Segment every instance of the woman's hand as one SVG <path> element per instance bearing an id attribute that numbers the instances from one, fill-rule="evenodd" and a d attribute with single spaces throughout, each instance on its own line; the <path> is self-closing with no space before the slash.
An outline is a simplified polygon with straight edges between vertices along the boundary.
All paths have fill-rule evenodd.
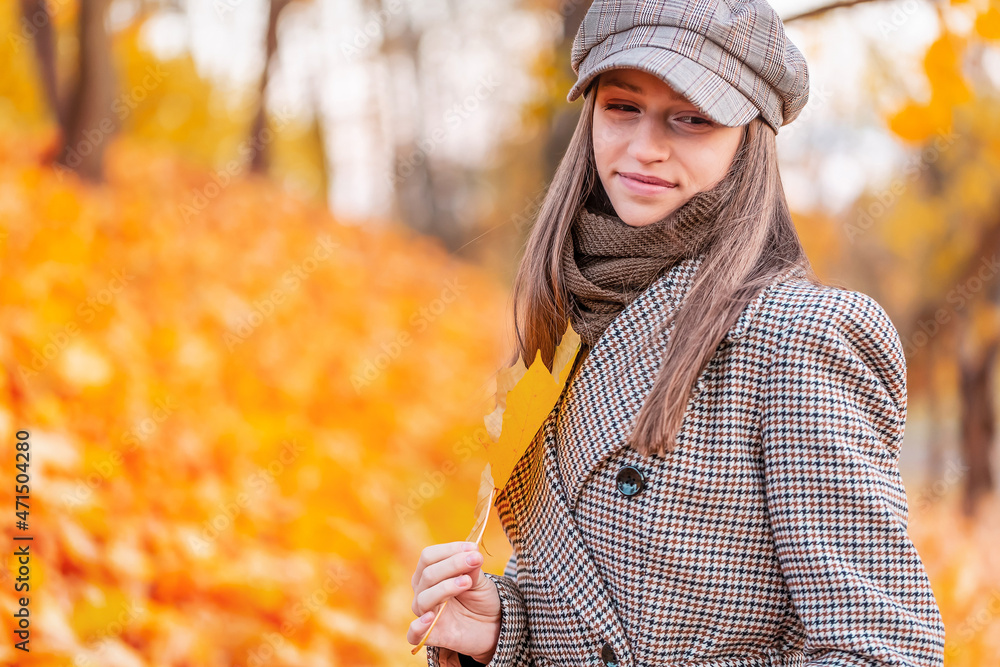
<path id="1" fill-rule="evenodd" d="M 414 593 L 412 609 L 417 618 L 410 624 L 406 640 L 412 645 L 418 644 L 431 624 L 440 605 L 449 599 L 425 645 L 436 646 L 469 656 L 487 665 L 493 657 L 499 636 L 501 612 L 500 599 L 494 583 L 483 574 L 481 567 L 483 559 L 475 543 L 459 541 L 428 546 L 422 552 L 411 582 Z M 457 655 L 453 663 L 458 664 Z"/>

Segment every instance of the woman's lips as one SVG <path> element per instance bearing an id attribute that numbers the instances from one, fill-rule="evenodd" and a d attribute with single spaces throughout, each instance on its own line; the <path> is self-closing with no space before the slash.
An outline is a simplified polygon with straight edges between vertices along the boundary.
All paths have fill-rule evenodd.
<path id="1" fill-rule="evenodd" d="M 623 172 L 617 172 L 624 186 L 631 191 L 637 194 L 644 195 L 656 195 L 677 186 L 675 185 L 662 180 L 651 177 L 644 177 L 638 174 L 627 173 Z M 638 179 L 643 178 L 657 181 L 655 182 L 647 182 Z"/>

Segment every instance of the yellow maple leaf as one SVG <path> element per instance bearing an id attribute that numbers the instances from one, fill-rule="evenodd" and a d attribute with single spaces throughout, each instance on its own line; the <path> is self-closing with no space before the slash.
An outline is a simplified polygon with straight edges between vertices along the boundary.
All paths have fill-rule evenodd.
<path id="1" fill-rule="evenodd" d="M 486 445 L 488 458 L 492 466 L 494 486 L 501 490 L 506 484 L 515 465 L 520 458 L 557 401 L 567 380 L 581 343 L 579 335 L 574 331 L 570 322 L 555 352 L 551 373 L 541 360 L 541 351 L 538 350 L 530 368 L 526 368 L 521 358 L 512 366 L 499 372 L 497 382 L 497 405 L 494 411 L 484 418 L 491 442 Z"/>
<path id="2" fill-rule="evenodd" d="M 497 378 L 496 409 L 484 418 L 491 442 L 486 445 L 488 461 L 481 475 L 475 510 L 475 523 L 466 540 L 474 543 L 478 546 L 483 536 L 496 490 L 504 487 L 509 479 L 514 467 L 555 405 L 566 383 L 581 344 L 581 340 L 568 321 L 568 326 L 554 354 L 551 373 L 542 361 L 539 349 L 531 366 L 527 368 L 520 356 L 514 365 L 500 371 Z M 447 599 L 438 609 L 434 618 L 421 640 L 410 652 L 414 655 L 425 643 L 448 601 Z"/>

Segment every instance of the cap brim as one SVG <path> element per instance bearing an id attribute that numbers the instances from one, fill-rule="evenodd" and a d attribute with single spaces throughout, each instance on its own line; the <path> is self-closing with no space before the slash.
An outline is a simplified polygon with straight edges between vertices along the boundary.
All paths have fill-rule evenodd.
<path id="1" fill-rule="evenodd" d="M 597 53 L 593 49 L 580 64 L 579 70 L 588 72 L 587 76 L 578 80 L 569 91 L 567 101 L 571 102 L 580 96 L 593 79 L 603 72 L 618 68 L 630 68 L 646 72 L 663 80 L 674 90 L 689 100 L 714 121 L 725 126 L 734 127 L 746 124 L 760 114 L 760 110 L 736 88 L 712 71 L 681 54 L 658 47 L 645 46 L 628 48 L 608 55 L 595 64 L 587 61 Z"/>

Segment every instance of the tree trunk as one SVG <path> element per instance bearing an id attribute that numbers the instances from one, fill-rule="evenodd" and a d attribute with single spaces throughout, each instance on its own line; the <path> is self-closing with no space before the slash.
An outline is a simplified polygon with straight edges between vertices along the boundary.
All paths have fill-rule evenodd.
<path id="1" fill-rule="evenodd" d="M 103 156 L 107 143 L 118 127 L 111 109 L 114 87 L 114 79 L 110 38 L 105 27 L 105 19 L 110 0 L 88 0 L 80 3 L 78 29 L 79 35 L 79 73 L 66 120 L 66 131 L 58 163 L 75 171 L 88 180 L 99 181 L 103 179 Z"/>
<path id="2" fill-rule="evenodd" d="M 959 358 L 959 372 L 961 411 L 961 453 L 968 471 L 963 495 L 962 510 L 966 516 L 971 517 L 976 513 L 979 500 L 994 489 L 994 481 L 990 464 L 990 456 L 996 432 L 993 404 L 994 388 L 994 371 L 1000 340 L 994 338 L 979 349 L 961 354 Z M 972 341 L 971 332 L 963 332 L 967 347 L 981 347 Z M 963 324 L 967 324 L 967 318 L 963 317 Z"/>
<path id="3" fill-rule="evenodd" d="M 392 139 L 393 163 L 392 177 L 396 211 L 408 227 L 420 233 L 440 239 L 447 250 L 452 253 L 461 246 L 463 232 L 455 215 L 453 206 L 464 181 L 462 168 L 450 166 L 443 160 L 434 160 L 433 149 L 428 150 L 425 146 L 434 142 L 424 143 L 424 114 L 428 106 L 422 93 L 419 48 L 421 36 L 409 16 L 397 19 L 403 24 L 398 31 L 382 40 L 379 57 L 392 68 L 403 74 L 390 77 L 392 94 L 396 94 L 400 81 L 412 81 L 415 102 L 404 111 L 414 128 L 414 135 L 404 143 Z M 390 104 L 397 105 L 396 101 L 391 99 Z"/>
<path id="4" fill-rule="evenodd" d="M 278 21 L 283 10 L 290 4 L 291 0 L 270 0 L 269 9 L 264 67 L 259 87 L 258 108 L 251 129 L 249 138 L 251 150 L 250 171 L 254 173 L 266 173 L 268 166 L 271 141 L 263 141 L 262 137 L 267 124 L 266 101 L 266 94 L 272 62 L 278 46 L 277 29 Z"/>
<path id="5" fill-rule="evenodd" d="M 939 390 L 936 376 L 938 357 L 938 346 L 933 340 L 927 347 L 919 363 L 910 363 L 915 375 L 919 374 L 920 384 L 924 388 L 923 393 L 926 417 L 926 432 L 925 450 L 927 455 L 925 472 L 926 470 L 927 489 L 931 489 L 939 479 L 945 467 L 944 444 L 945 431 L 942 426 L 944 416 L 941 409 L 942 394 Z"/>
<path id="6" fill-rule="evenodd" d="M 58 95 L 55 53 L 55 42 L 51 16 L 46 0 L 21 0 L 22 15 L 31 27 L 39 74 L 40 85 L 50 109 L 56 119 L 63 137 L 66 137 L 66 115 Z"/>

